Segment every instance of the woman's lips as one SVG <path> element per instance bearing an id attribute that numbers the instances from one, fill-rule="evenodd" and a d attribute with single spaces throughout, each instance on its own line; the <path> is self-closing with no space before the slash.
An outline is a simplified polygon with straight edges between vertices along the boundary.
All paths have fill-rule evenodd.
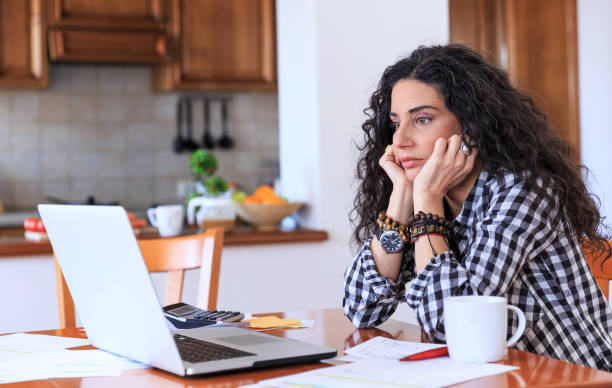
<path id="1" fill-rule="evenodd" d="M 421 164 L 423 160 L 422 159 L 412 158 L 402 158 L 400 159 L 401 163 L 401 166 L 406 169 L 411 168 L 413 168 Z"/>

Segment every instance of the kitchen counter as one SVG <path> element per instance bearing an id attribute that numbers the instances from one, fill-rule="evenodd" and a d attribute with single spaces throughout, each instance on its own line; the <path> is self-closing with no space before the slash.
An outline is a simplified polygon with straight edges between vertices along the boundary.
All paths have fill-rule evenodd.
<path id="1" fill-rule="evenodd" d="M 249 228 L 239 228 L 225 235 L 224 242 L 224 246 L 239 246 L 269 244 L 290 243 L 319 242 L 327 240 L 328 236 L 326 231 L 307 229 L 298 229 L 286 232 L 282 231 L 259 232 Z M 6 228 L 0 230 L 0 257 L 42 255 L 52 255 L 52 247 L 48 241 L 29 241 L 24 238 L 24 230 L 21 228 Z M 198 228 L 186 228 L 183 234 L 187 234 L 198 233 Z M 155 233 L 148 232 L 138 238 L 146 238 L 155 237 Z"/>

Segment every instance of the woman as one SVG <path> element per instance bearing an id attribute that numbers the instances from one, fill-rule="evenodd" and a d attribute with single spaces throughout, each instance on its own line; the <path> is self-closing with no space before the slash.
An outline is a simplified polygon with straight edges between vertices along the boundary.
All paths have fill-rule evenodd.
<path id="1" fill-rule="evenodd" d="M 595 249 L 605 250 L 602 219 L 582 180 L 580 167 L 571 160 L 568 146 L 553 133 L 542 112 L 538 111 L 532 100 L 513 87 L 503 71 L 487 63 L 480 55 L 461 45 L 452 44 L 445 46 L 420 47 L 409 56 L 386 69 L 366 111 L 369 117 L 363 125 L 364 142 L 357 172 L 361 182 L 354 205 L 355 239 L 363 247 L 345 273 L 344 312 L 358 328 L 379 325 L 392 314 L 399 302 L 405 302 L 413 309 L 422 328 L 433 341 L 444 341 L 443 300 L 447 296 L 476 294 L 503 296 L 526 313 L 527 328 L 516 348 L 604 370 L 612 370 L 612 310 L 591 275 L 582 253 L 581 242 L 588 239 Z M 509 332 L 513 332 L 518 324 L 514 314 L 509 314 Z"/>

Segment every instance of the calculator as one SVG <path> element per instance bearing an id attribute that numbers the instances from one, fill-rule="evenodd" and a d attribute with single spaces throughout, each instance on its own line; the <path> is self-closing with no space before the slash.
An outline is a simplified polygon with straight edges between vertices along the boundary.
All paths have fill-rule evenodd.
<path id="1" fill-rule="evenodd" d="M 227 323 L 240 321 L 244 318 L 244 314 L 236 311 L 212 310 L 203 310 L 185 303 L 177 303 L 163 307 L 164 314 L 168 320 L 174 324 L 178 328 L 185 329 L 199 327 L 221 323 Z"/>

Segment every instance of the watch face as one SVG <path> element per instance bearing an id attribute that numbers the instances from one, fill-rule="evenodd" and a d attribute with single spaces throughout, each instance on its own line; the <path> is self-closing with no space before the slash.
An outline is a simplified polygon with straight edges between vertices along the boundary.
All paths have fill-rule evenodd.
<path id="1" fill-rule="evenodd" d="M 400 234 L 396 231 L 386 231 L 382 234 L 380 239 L 380 243 L 384 250 L 389 253 L 395 253 L 400 251 L 403 247 L 403 241 Z"/>

